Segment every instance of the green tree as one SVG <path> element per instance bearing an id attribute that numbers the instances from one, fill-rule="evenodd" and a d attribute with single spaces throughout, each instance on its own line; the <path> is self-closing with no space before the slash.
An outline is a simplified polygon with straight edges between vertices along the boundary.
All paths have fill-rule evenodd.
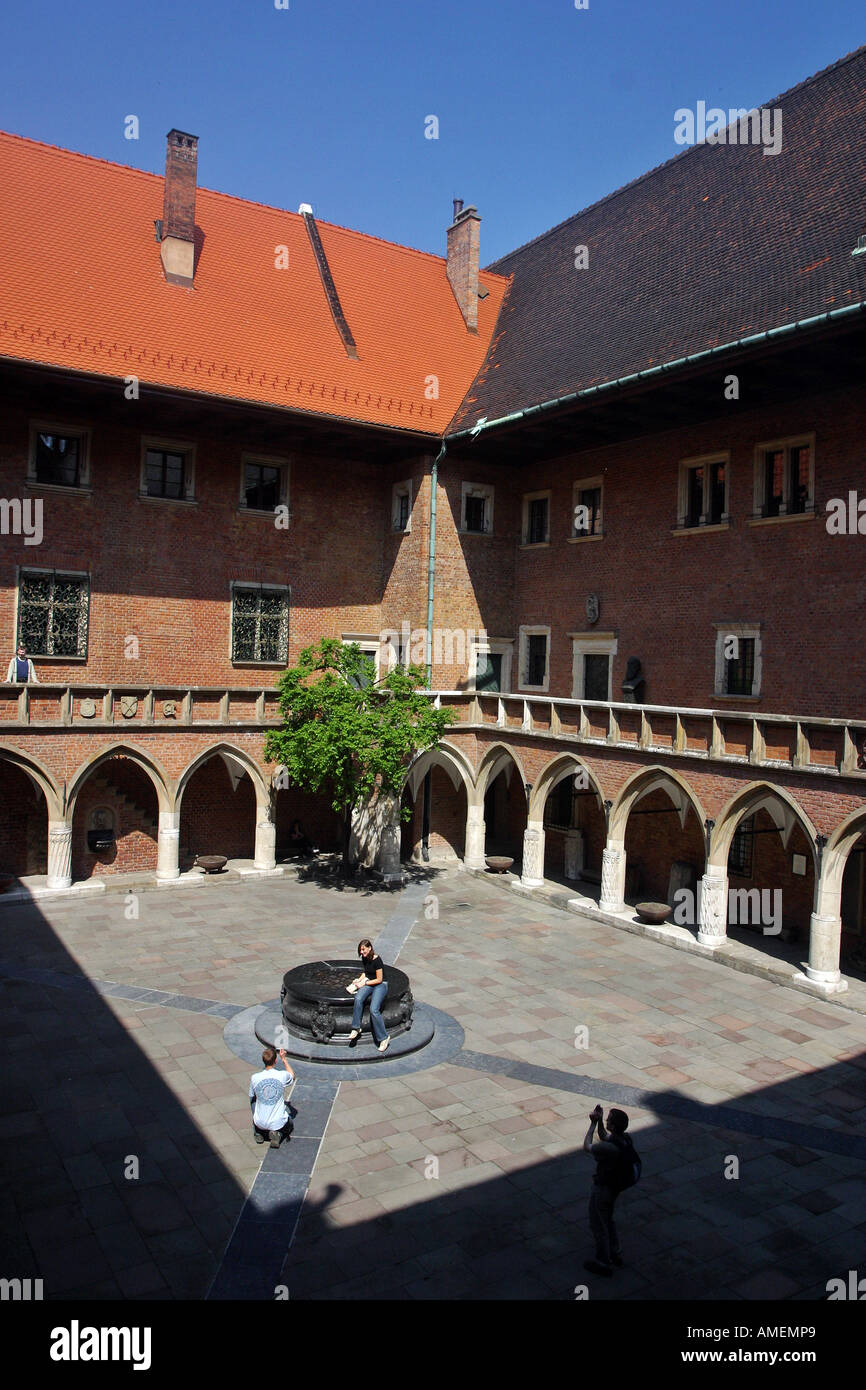
<path id="1" fill-rule="evenodd" d="M 374 663 L 354 644 L 345 646 L 334 639 L 322 639 L 318 646 L 302 649 L 297 665 L 285 671 L 279 681 L 282 728 L 267 732 L 265 743 L 265 761 L 282 763 L 291 782 L 305 790 L 329 794 L 333 808 L 343 816 L 343 869 L 349 869 L 352 812 L 374 794 L 399 796 L 409 765 L 418 752 L 437 747 L 450 718 L 448 712 L 434 709 L 429 698 L 420 693 L 425 684 L 425 673 L 418 667 L 395 666 L 378 682 Z"/>

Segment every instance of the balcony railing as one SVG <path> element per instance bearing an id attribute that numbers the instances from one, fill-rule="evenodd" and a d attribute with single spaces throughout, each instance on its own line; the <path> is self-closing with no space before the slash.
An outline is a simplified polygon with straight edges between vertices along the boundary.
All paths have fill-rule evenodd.
<path id="1" fill-rule="evenodd" d="M 178 727 L 273 726 L 279 722 L 278 693 L 275 689 L 117 685 L 109 687 L 98 685 L 0 685 L 0 729 L 5 727 L 98 729 L 139 727 L 167 729 Z"/>
<path id="2" fill-rule="evenodd" d="M 451 691 L 431 693 L 437 706 L 451 712 L 451 728 L 495 729 L 582 746 L 637 750 L 661 756 L 698 758 L 720 763 L 866 778 L 866 720 L 829 719 L 735 711 L 575 700 L 541 696 L 504 695 Z M 275 688 L 61 685 L 0 685 L 0 729 L 58 729 L 179 728 L 274 727 L 279 723 L 279 694 Z"/>
<path id="3" fill-rule="evenodd" d="M 586 746 L 637 750 L 663 756 L 685 756 L 723 763 L 866 778 L 866 720 L 857 721 L 735 711 L 574 700 L 539 696 L 483 694 L 471 692 L 438 692 L 435 697 L 436 706 L 453 712 L 453 726 L 468 729 L 496 729 Z"/>

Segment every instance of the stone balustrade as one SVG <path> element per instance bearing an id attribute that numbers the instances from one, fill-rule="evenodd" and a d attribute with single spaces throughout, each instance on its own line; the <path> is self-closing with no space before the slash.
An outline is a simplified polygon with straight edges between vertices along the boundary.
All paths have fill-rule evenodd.
<path id="1" fill-rule="evenodd" d="M 602 746 L 770 769 L 866 778 L 866 721 L 693 708 L 453 691 L 432 693 L 436 706 L 451 712 L 453 726 L 465 729 L 494 729 L 587 746 Z M 0 685 L 0 727 L 115 729 L 119 726 L 135 725 L 167 731 L 172 727 L 275 727 L 280 721 L 276 688 L 154 687 L 127 685 Z"/>
<path id="2" fill-rule="evenodd" d="M 465 729 L 492 729 L 575 744 L 646 752 L 665 757 L 685 756 L 721 763 L 770 769 L 866 778 L 866 718 L 860 721 L 738 711 L 586 701 L 542 696 L 482 694 L 471 692 L 438 692 L 434 704 L 453 714 L 453 726 Z"/>
<path id="3" fill-rule="evenodd" d="M 271 727 L 280 723 L 278 693 L 275 689 L 114 685 L 0 685 L 0 730 L 5 727 L 49 729 L 68 728 L 115 729 L 119 726 L 136 726 L 167 731 L 174 727 Z"/>

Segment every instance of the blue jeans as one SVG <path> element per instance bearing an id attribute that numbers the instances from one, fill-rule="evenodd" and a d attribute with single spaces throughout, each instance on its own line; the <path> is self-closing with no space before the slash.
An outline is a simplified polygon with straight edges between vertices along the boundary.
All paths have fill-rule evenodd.
<path id="1" fill-rule="evenodd" d="M 377 1044 L 382 1042 L 386 1036 L 386 1029 L 381 1011 L 383 1003 L 388 992 L 388 984 L 385 980 L 374 986 L 365 984 L 356 993 L 354 997 L 352 1024 L 353 1029 L 361 1030 L 363 1009 L 367 998 L 370 997 L 370 1018 L 373 1035 Z"/>

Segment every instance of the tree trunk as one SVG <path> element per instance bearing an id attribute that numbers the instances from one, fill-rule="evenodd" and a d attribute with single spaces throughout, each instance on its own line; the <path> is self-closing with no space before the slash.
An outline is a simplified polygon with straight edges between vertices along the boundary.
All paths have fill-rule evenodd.
<path id="1" fill-rule="evenodd" d="M 344 830 L 343 845 L 342 866 L 343 872 L 348 875 L 351 871 L 350 850 L 352 822 L 352 807 L 350 803 L 347 807 L 344 820 Z"/>

